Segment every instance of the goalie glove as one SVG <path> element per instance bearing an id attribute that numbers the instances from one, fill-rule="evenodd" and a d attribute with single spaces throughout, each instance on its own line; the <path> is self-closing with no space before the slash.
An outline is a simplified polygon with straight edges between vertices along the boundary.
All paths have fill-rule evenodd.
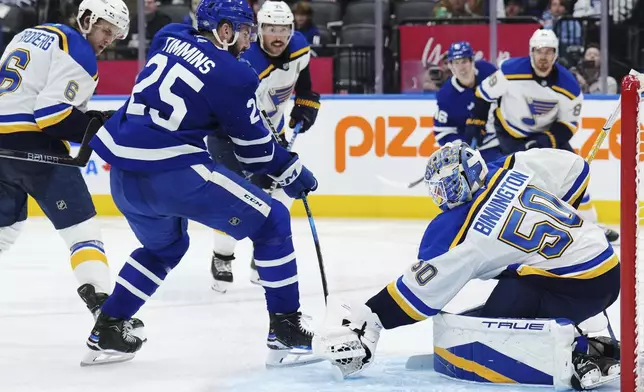
<path id="1" fill-rule="evenodd" d="M 314 354 L 330 361 L 334 367 L 337 376 L 342 379 L 355 375 L 367 368 L 373 363 L 382 325 L 377 315 L 366 305 L 361 304 L 356 307 L 350 309 L 350 314 L 342 321 L 342 326 L 328 327 L 313 336 L 312 346 Z"/>

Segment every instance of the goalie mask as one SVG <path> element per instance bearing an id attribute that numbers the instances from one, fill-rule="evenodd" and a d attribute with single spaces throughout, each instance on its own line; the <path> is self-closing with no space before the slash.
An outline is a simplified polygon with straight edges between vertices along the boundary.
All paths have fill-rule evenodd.
<path id="1" fill-rule="evenodd" d="M 473 194 L 484 186 L 488 170 L 487 165 L 478 151 L 471 148 L 466 143 L 448 143 L 432 154 L 426 167 L 425 180 L 429 187 L 429 193 L 436 204 L 444 211 L 451 209 L 471 200 Z"/>

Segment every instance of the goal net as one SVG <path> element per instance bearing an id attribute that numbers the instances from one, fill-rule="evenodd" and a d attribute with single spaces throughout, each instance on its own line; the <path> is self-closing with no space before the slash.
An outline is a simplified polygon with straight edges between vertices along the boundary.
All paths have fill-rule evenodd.
<path id="1" fill-rule="evenodd" d="M 644 392 L 644 342 L 637 338 L 644 339 L 644 226 L 644 148 L 642 141 L 644 137 L 642 125 L 644 118 L 639 116 L 643 109 L 640 96 L 644 82 L 643 75 L 627 75 L 622 82 L 621 105 L 621 215 L 620 222 L 621 228 L 621 302 L 620 306 L 621 376 L 621 392 Z"/>

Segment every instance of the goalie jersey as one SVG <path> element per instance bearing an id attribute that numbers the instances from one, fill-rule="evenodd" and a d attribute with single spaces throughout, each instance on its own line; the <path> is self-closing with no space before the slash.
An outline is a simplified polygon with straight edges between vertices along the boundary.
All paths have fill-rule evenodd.
<path id="1" fill-rule="evenodd" d="M 90 145 L 105 161 L 122 170 L 145 172 L 157 172 L 210 163 L 211 159 L 206 149 L 204 138 L 217 130 L 228 135 L 232 141 L 237 158 L 247 170 L 256 173 L 274 173 L 291 159 L 290 155 L 274 141 L 273 137 L 260 120 L 260 114 L 255 97 L 258 81 L 256 73 L 246 64 L 239 61 L 227 51 L 220 50 L 191 26 L 183 24 L 170 24 L 158 31 L 151 43 L 146 66 L 138 76 L 132 95 L 126 104 L 113 115 L 98 132 Z"/>
<path id="2" fill-rule="evenodd" d="M 618 265 L 618 259 L 600 227 L 580 218 L 576 213 L 575 207 L 582 197 L 589 181 L 589 166 L 583 159 L 571 152 L 552 149 L 534 149 L 511 155 L 490 165 L 486 186 L 473 195 L 472 201 L 440 214 L 428 225 L 421 243 L 417 262 L 398 279 L 387 286 L 387 291 L 408 318 L 406 324 L 425 319 L 436 314 L 472 279 L 491 279 L 503 274 L 516 274 L 521 279 L 537 276 L 541 279 L 590 279 L 600 276 Z"/>
<path id="3" fill-rule="evenodd" d="M 282 54 L 275 58 L 268 55 L 261 48 L 259 42 L 252 43 L 250 48 L 241 55 L 242 60 L 248 62 L 257 73 L 260 81 L 257 94 L 260 107 L 265 110 L 276 130 L 281 134 L 284 130 L 285 123 L 284 112 L 293 91 L 311 91 L 311 80 L 308 67 L 310 59 L 310 47 L 306 39 L 301 33 L 296 31 Z"/>
<path id="4" fill-rule="evenodd" d="M 0 86 L 0 147 L 19 150 L 64 153 L 68 151 L 61 139 L 79 142 L 84 134 L 90 118 L 85 115 L 86 105 L 93 94 L 97 85 L 97 63 L 95 54 L 89 42 L 76 30 L 69 26 L 57 24 L 46 24 L 24 30 L 15 36 L 7 46 L 0 62 L 0 77 L 4 81 Z"/>
<path id="5" fill-rule="evenodd" d="M 549 77 L 541 78 L 534 74 L 529 56 L 509 59 L 503 62 L 499 70 L 484 80 L 476 90 L 477 102 L 473 112 L 475 118 L 487 120 L 487 109 L 489 104 L 500 100 L 498 108 L 494 111 L 499 137 L 505 136 L 517 139 L 525 138 L 537 133 L 547 133 L 554 147 L 560 147 L 566 144 L 576 132 L 581 112 L 583 97 L 579 84 L 574 75 L 564 67 L 555 62 Z"/>

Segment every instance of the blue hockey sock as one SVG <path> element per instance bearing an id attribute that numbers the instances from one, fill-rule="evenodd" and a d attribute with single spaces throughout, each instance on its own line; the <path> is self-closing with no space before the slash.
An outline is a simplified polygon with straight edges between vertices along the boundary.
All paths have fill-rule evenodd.
<path id="1" fill-rule="evenodd" d="M 582 335 L 575 338 L 574 348 L 573 351 L 575 352 L 587 354 L 589 352 L 588 341 L 587 337 L 583 335 Z"/>
<path id="2" fill-rule="evenodd" d="M 285 206 L 278 202 L 273 202 L 270 214 L 262 227 L 250 237 L 254 245 L 254 257 L 261 283 L 264 288 L 268 311 L 272 313 L 289 313 L 297 311 L 300 307 L 297 268 L 290 224 L 290 215 Z"/>
<path id="3" fill-rule="evenodd" d="M 134 251 L 119 273 L 113 293 L 108 298 L 102 307 L 102 312 L 112 317 L 124 319 L 130 319 L 153 294 L 162 283 L 166 276 L 178 263 L 188 248 L 188 236 L 184 237 L 161 251 L 151 251 L 145 248 L 140 248 Z"/>

